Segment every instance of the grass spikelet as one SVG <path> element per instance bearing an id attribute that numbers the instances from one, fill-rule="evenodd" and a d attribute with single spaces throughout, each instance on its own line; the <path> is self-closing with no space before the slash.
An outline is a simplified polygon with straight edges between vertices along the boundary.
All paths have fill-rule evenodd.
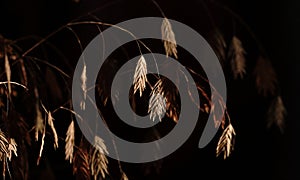
<path id="1" fill-rule="evenodd" d="M 234 78 L 237 79 L 238 77 L 243 78 L 246 72 L 245 67 L 246 69 L 246 64 L 245 53 L 246 53 L 244 49 L 241 41 L 235 36 L 232 39 L 231 45 L 229 51 L 229 56 L 231 59 L 231 69 L 233 73 Z"/>
<path id="2" fill-rule="evenodd" d="M 83 92 L 83 99 L 80 104 L 81 109 L 84 110 L 85 110 L 85 104 L 87 92 L 87 84 L 86 86 L 87 78 L 86 65 L 84 62 L 84 64 L 81 76 L 81 81 L 82 85 L 81 83 L 81 88 Z"/>
<path id="3" fill-rule="evenodd" d="M 225 61 L 226 57 L 226 52 L 225 52 L 227 45 L 225 40 L 222 34 L 219 30 L 215 30 L 213 36 L 213 44 L 212 44 L 215 49 L 215 51 L 219 59 L 220 60 Z"/>
<path id="4" fill-rule="evenodd" d="M 282 100 L 281 96 L 277 96 L 273 101 L 268 111 L 268 123 L 267 125 L 269 129 L 274 123 L 279 128 L 282 133 L 283 133 L 285 125 L 285 117 L 287 112 Z"/>
<path id="5" fill-rule="evenodd" d="M 142 94 L 142 93 L 146 87 L 147 77 L 147 65 L 145 59 L 143 55 L 142 54 L 139 60 L 138 60 L 134 75 L 133 86 L 134 84 L 134 95 L 138 90 L 141 98 Z"/>
<path id="6" fill-rule="evenodd" d="M 276 90 L 277 83 L 278 83 L 275 71 L 272 66 L 271 62 L 267 59 L 260 56 L 257 61 L 254 71 L 254 73 L 256 80 L 256 85 L 258 92 L 259 93 L 265 96 L 270 95 L 274 95 Z"/>
<path id="7" fill-rule="evenodd" d="M 6 157 L 9 152 L 8 149 L 9 143 L 4 133 L 0 130 L 0 161 L 6 160 L 4 158 Z"/>
<path id="8" fill-rule="evenodd" d="M 164 96 L 164 94 L 162 88 L 162 81 L 163 80 L 159 79 L 154 86 L 154 87 L 151 92 L 150 97 L 148 109 L 148 113 L 150 113 L 150 118 L 153 122 L 156 118 L 157 115 L 159 119 L 160 122 L 162 118 L 166 111 L 166 99 Z"/>
<path id="9" fill-rule="evenodd" d="M 73 169 L 73 173 L 76 174 L 76 178 L 79 179 L 91 179 L 90 174 L 89 159 L 89 155 L 87 151 L 87 148 L 82 142 L 80 146 L 76 151 L 74 157 Z"/>
<path id="10" fill-rule="evenodd" d="M 166 54 L 167 58 L 168 57 L 173 55 L 176 59 L 178 58 L 177 53 L 177 43 L 175 37 L 175 35 L 172 28 L 170 21 L 166 18 L 164 18 L 162 23 L 161 28 L 162 37 Z"/>
<path id="11" fill-rule="evenodd" d="M 235 136 L 236 134 L 234 129 L 232 125 L 230 123 L 223 132 L 218 142 L 216 150 L 216 154 L 217 158 L 223 151 L 224 155 L 224 159 L 226 159 L 231 153 L 234 148 L 234 142 Z"/>
<path id="12" fill-rule="evenodd" d="M 65 148 L 65 160 L 69 160 L 70 164 L 72 163 L 74 150 L 75 138 L 75 132 L 74 121 L 71 121 L 70 125 L 69 125 L 66 135 L 65 143 L 66 141 Z"/>
<path id="13" fill-rule="evenodd" d="M 97 180 L 99 174 L 101 174 L 101 178 L 105 178 L 106 174 L 108 174 L 108 161 L 104 153 L 108 154 L 108 152 L 103 140 L 99 136 L 95 136 L 94 145 L 94 147 L 92 151 L 91 160 L 90 158 L 91 173 L 94 177 L 95 180 Z"/>

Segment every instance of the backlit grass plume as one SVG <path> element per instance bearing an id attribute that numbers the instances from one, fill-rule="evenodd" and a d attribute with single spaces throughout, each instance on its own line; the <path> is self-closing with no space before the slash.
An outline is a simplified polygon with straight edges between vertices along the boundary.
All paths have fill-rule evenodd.
<path id="1" fill-rule="evenodd" d="M 106 157 L 105 153 L 108 154 L 108 152 L 105 144 L 104 143 L 103 138 L 102 140 L 99 136 L 95 136 L 94 143 L 94 148 L 92 148 L 92 151 L 90 161 L 91 173 L 94 177 L 95 180 L 99 179 L 98 178 L 99 173 L 104 180 L 106 176 L 107 173 L 108 175 L 108 161 Z"/>
<path id="2" fill-rule="evenodd" d="M 72 163 L 73 159 L 74 148 L 75 140 L 75 132 L 74 121 L 72 120 L 67 130 L 65 142 L 66 143 L 65 146 L 65 160 L 69 160 L 70 163 Z"/>
<path id="3" fill-rule="evenodd" d="M 172 28 L 170 21 L 166 18 L 164 18 L 162 23 L 161 28 L 162 37 L 166 54 L 167 58 L 168 57 L 173 55 L 176 59 L 178 58 L 177 53 L 177 43 L 175 37 L 175 35 Z"/>
<path id="4" fill-rule="evenodd" d="M 233 124 L 229 124 L 223 132 L 218 142 L 216 150 L 216 154 L 217 158 L 223 151 L 224 155 L 223 158 L 226 159 L 231 153 L 234 147 L 234 143 L 235 137 L 236 134 L 234 129 L 232 125 Z"/>
<path id="5" fill-rule="evenodd" d="M 232 39 L 231 45 L 229 51 L 229 58 L 231 58 L 231 69 L 233 73 L 234 78 L 237 79 L 238 77 L 243 78 L 246 72 L 245 67 L 246 69 L 246 64 L 245 53 L 246 53 L 244 49 L 241 41 L 235 36 Z"/>
<path id="6" fill-rule="evenodd" d="M 256 86 L 259 93 L 265 96 L 270 95 L 274 95 L 276 90 L 277 83 L 278 83 L 275 71 L 270 61 L 270 60 L 267 59 L 261 56 L 260 56 L 257 61 L 254 71 L 255 79 L 256 77 Z"/>
<path id="7" fill-rule="evenodd" d="M 141 55 L 141 56 L 137 63 L 134 75 L 133 83 L 134 87 L 134 94 L 138 91 L 139 91 L 139 95 L 142 96 L 142 93 L 146 87 L 147 77 L 147 66 L 146 61 L 143 55 Z"/>
<path id="8" fill-rule="evenodd" d="M 282 100 L 281 96 L 277 96 L 273 101 L 270 106 L 268 112 L 268 123 L 267 125 L 269 129 L 273 124 L 277 126 L 280 130 L 282 133 L 284 130 L 285 124 L 284 119 L 285 121 L 285 116 L 287 112 Z"/>
<path id="9" fill-rule="evenodd" d="M 148 113 L 150 113 L 150 118 L 153 122 L 158 116 L 159 121 L 161 121 L 166 111 L 166 100 L 164 96 L 164 93 L 162 89 L 162 81 L 163 80 L 159 79 L 154 86 L 152 91 L 151 91 L 149 103 L 148 109 Z"/>

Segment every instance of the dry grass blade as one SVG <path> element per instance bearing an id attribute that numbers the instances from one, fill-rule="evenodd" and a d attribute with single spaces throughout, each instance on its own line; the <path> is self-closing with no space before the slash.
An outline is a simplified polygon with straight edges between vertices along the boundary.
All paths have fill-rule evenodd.
<path id="1" fill-rule="evenodd" d="M 238 77 L 243 78 L 246 72 L 245 67 L 246 69 L 246 64 L 245 53 L 246 53 L 244 49 L 241 41 L 235 36 L 232 39 L 231 45 L 229 51 L 229 56 L 231 59 L 231 69 L 233 73 L 234 78 L 237 79 Z"/>
<path id="2" fill-rule="evenodd" d="M 42 154 L 44 147 L 44 143 L 45 135 L 46 133 L 44 128 L 43 133 L 41 143 L 39 154 L 37 161 L 37 165 L 39 165 L 39 164 Z"/>
<path id="3" fill-rule="evenodd" d="M 156 118 L 157 115 L 159 119 L 160 122 L 162 118 L 166 111 L 166 99 L 162 90 L 162 81 L 163 80 L 159 79 L 154 86 L 154 87 L 150 95 L 150 97 L 148 109 L 148 113 L 150 113 L 150 118 L 153 122 Z"/>
<path id="4" fill-rule="evenodd" d="M 268 111 L 268 123 L 267 125 L 269 129 L 273 124 L 274 124 L 279 127 L 280 131 L 283 133 L 285 125 L 285 121 L 284 123 L 286 112 L 287 114 L 286 109 L 283 103 L 281 96 L 277 96 L 273 101 Z"/>
<path id="5" fill-rule="evenodd" d="M 256 66 L 254 70 L 254 74 L 256 79 L 256 86 L 259 93 L 265 96 L 269 95 L 267 94 L 273 95 L 275 94 L 277 83 L 277 79 L 275 71 L 272 66 L 271 62 L 267 59 L 262 57 L 259 57 L 257 61 Z"/>
<path id="6" fill-rule="evenodd" d="M 11 81 L 10 84 L 13 84 L 21 87 L 25 89 L 26 90 L 27 90 L 29 89 L 25 86 L 19 83 Z M 4 84 L 8 84 L 8 82 L 6 81 L 4 82 L 0 82 L 0 85 Z M 1 92 L 1 94 L 2 94 L 2 93 Z"/>
<path id="7" fill-rule="evenodd" d="M 225 159 L 229 156 L 231 152 L 234 148 L 234 142 L 235 136 L 236 134 L 232 125 L 230 123 L 223 132 L 218 142 L 216 150 L 216 154 L 217 158 L 223 151 L 224 155 L 224 159 Z"/>
<path id="8" fill-rule="evenodd" d="M 177 43 L 175 37 L 175 35 L 172 28 L 171 24 L 167 18 L 164 18 L 162 24 L 161 29 L 162 37 L 167 58 L 168 57 L 174 55 L 174 56 L 176 59 L 178 58 L 177 53 Z"/>
<path id="9" fill-rule="evenodd" d="M 142 95 L 142 93 L 146 87 L 147 77 L 147 65 L 145 59 L 143 55 L 142 54 L 139 60 L 138 60 L 134 75 L 133 83 L 134 87 L 134 95 L 139 89 L 140 98 Z"/>
<path id="10" fill-rule="evenodd" d="M 98 178 L 99 173 L 101 174 L 102 178 L 105 178 L 106 174 L 108 174 L 108 161 L 104 153 L 108 153 L 107 149 L 102 138 L 95 136 L 94 148 L 93 148 L 91 157 L 90 162 L 91 169 L 91 173 L 94 177 L 95 180 L 99 179 Z"/>
<path id="11" fill-rule="evenodd" d="M 81 83 L 81 88 L 83 92 L 83 99 L 80 104 L 82 110 L 85 110 L 85 105 L 87 89 L 87 84 L 86 86 L 87 78 L 86 65 L 84 62 L 84 64 L 81 76 L 81 81 L 82 85 Z"/>
<path id="12" fill-rule="evenodd" d="M 51 114 L 51 112 L 48 112 L 48 124 L 50 127 L 53 133 L 54 139 L 54 147 L 55 149 L 58 148 L 58 138 L 57 134 L 53 121 L 54 120 Z"/>
<path id="13" fill-rule="evenodd" d="M 73 157 L 74 148 L 75 140 L 75 132 L 74 121 L 71 121 L 70 125 L 69 125 L 66 135 L 65 143 L 66 141 L 65 148 L 65 160 L 69 160 L 70 163 L 72 163 Z"/>

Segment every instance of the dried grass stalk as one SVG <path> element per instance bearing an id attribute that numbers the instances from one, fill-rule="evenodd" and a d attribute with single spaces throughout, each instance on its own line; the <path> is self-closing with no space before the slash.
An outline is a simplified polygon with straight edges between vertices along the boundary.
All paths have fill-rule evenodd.
<path id="1" fill-rule="evenodd" d="M 24 64 L 24 60 L 22 59 L 20 59 L 21 69 L 22 74 L 23 78 L 23 82 L 22 82 L 26 87 L 28 84 L 27 76 L 26 69 Z"/>
<path id="2" fill-rule="evenodd" d="M 256 79 L 256 86 L 259 93 L 265 96 L 269 95 L 267 94 L 273 95 L 275 94 L 277 83 L 278 83 L 275 71 L 272 66 L 271 62 L 267 59 L 260 56 L 257 61 L 256 66 L 254 70 L 254 74 Z"/>
<path id="3" fill-rule="evenodd" d="M 12 91 L 11 90 L 11 82 L 10 84 L 11 80 L 11 70 L 9 61 L 6 51 L 5 53 L 5 69 L 8 85 L 8 89 L 9 95 L 10 95 Z"/>
<path id="4" fill-rule="evenodd" d="M 231 45 L 229 51 L 229 56 L 231 59 L 231 69 L 233 73 L 234 78 L 237 79 L 238 77 L 243 78 L 246 72 L 245 67 L 246 69 L 246 64 L 245 53 L 246 53 L 244 49 L 241 41 L 235 36 L 232 39 Z"/>
<path id="5" fill-rule="evenodd" d="M 163 80 L 159 79 L 154 86 L 153 90 L 151 91 L 149 103 L 148 109 L 148 113 L 150 113 L 150 118 L 153 122 L 156 118 L 157 115 L 159 119 L 160 122 L 162 118 L 166 111 L 166 98 L 164 97 L 164 93 L 162 89 L 162 81 Z"/>
<path id="6" fill-rule="evenodd" d="M 167 18 L 164 18 L 162 24 L 161 29 L 162 37 L 167 58 L 168 57 L 174 55 L 174 56 L 176 59 L 178 58 L 177 53 L 177 43 L 175 37 L 175 35 L 172 28 L 171 24 Z"/>
<path id="7" fill-rule="evenodd" d="M 101 174 L 102 178 L 105 178 L 106 174 L 108 174 L 108 161 L 104 153 L 108 154 L 108 152 L 105 144 L 104 143 L 103 138 L 102 140 L 99 136 L 95 136 L 94 145 L 94 149 L 93 147 L 92 154 L 90 160 L 91 173 L 94 177 L 95 180 L 97 180 L 98 175 Z"/>
<path id="8" fill-rule="evenodd" d="M 285 122 L 285 117 L 287 112 L 282 100 L 281 96 L 277 96 L 273 101 L 268 111 L 268 123 L 267 125 L 269 129 L 273 124 L 274 124 L 279 127 L 279 128 L 282 133 L 284 132 Z"/>
<path id="9" fill-rule="evenodd" d="M 71 121 L 70 125 L 69 125 L 66 135 L 65 143 L 66 141 L 65 148 L 65 160 L 69 160 L 70 164 L 72 163 L 73 157 L 74 148 L 75 140 L 75 132 L 74 121 Z"/>
<path id="10" fill-rule="evenodd" d="M 236 134 L 234 129 L 232 125 L 233 124 L 229 124 L 223 132 L 218 142 L 216 150 L 216 154 L 217 158 L 223 151 L 224 155 L 224 159 L 226 159 L 230 154 L 234 148 L 234 142 L 235 136 Z"/>
<path id="11" fill-rule="evenodd" d="M 42 154 L 44 147 L 44 140 L 45 136 L 46 132 L 45 134 L 45 130 L 44 128 L 43 133 L 41 143 L 39 154 L 37 161 L 37 165 L 39 165 L 39 164 Z"/>
<path id="12" fill-rule="evenodd" d="M 48 124 L 50 127 L 53 133 L 54 139 L 54 147 L 55 149 L 58 148 L 58 138 L 57 134 L 53 121 L 54 120 L 51 114 L 51 112 L 48 112 Z"/>
<path id="13" fill-rule="evenodd" d="M 147 65 L 145 59 L 143 55 L 142 54 L 139 60 L 138 60 L 134 75 L 133 86 L 134 84 L 134 95 L 139 89 L 140 98 L 142 95 L 142 93 L 146 87 L 147 77 Z"/>
<path id="14" fill-rule="evenodd" d="M 87 83 L 86 85 L 87 79 L 86 65 L 84 62 L 84 64 L 81 76 L 81 87 L 83 94 L 83 99 L 80 104 L 81 109 L 84 110 L 85 110 L 85 104 L 87 92 Z"/>

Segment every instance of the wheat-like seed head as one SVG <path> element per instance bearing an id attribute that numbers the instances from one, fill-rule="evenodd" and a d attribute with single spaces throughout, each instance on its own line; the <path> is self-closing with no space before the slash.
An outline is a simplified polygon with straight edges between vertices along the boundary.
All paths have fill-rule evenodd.
<path id="1" fill-rule="evenodd" d="M 87 68 L 85 63 L 84 63 L 82 72 L 81 77 L 81 87 L 83 94 L 83 99 L 80 104 L 81 109 L 84 110 L 85 110 L 85 104 L 87 92 L 87 83 L 86 85 L 87 79 L 87 75 L 86 68 Z"/>
<path id="2" fill-rule="evenodd" d="M 6 161 L 6 159 L 5 159 L 9 153 L 9 150 L 8 149 L 9 143 L 4 133 L 0 130 L 0 161 Z"/>
<path id="3" fill-rule="evenodd" d="M 233 124 L 229 124 L 223 132 L 218 142 L 216 150 L 216 154 L 217 158 L 223 151 L 224 155 L 224 159 L 226 159 L 231 153 L 234 148 L 234 142 L 235 136 L 236 134 L 234 129 L 232 125 Z"/>
<path id="4" fill-rule="evenodd" d="M 274 95 L 276 90 L 277 82 L 278 84 L 277 79 L 275 71 L 272 66 L 271 62 L 267 59 L 262 57 L 259 57 L 256 64 L 254 71 L 254 73 L 256 80 L 256 85 L 258 92 L 265 96 L 269 94 L 272 95 Z"/>
<path id="5" fill-rule="evenodd" d="M 86 147 L 81 144 L 79 148 L 76 151 L 74 157 L 73 169 L 73 173 L 76 174 L 78 179 L 91 179 L 90 176 L 89 158 L 89 153 L 88 155 Z"/>
<path id="6" fill-rule="evenodd" d="M 72 163 L 73 157 L 74 148 L 75 140 L 75 132 L 74 121 L 71 121 L 70 125 L 69 125 L 66 135 L 65 143 L 66 141 L 65 148 L 65 160 L 69 160 L 70 163 Z"/>
<path id="7" fill-rule="evenodd" d="M 229 57 L 231 57 L 231 69 L 233 73 L 235 79 L 239 78 L 237 77 L 243 78 L 243 77 L 246 72 L 245 67 L 246 69 L 246 64 L 245 53 L 246 53 L 244 49 L 241 41 L 235 36 L 232 38 L 232 42 L 229 51 Z"/>
<path id="8" fill-rule="evenodd" d="M 268 111 L 268 123 L 267 125 L 269 129 L 274 123 L 279 128 L 282 133 L 284 130 L 285 124 L 284 119 L 285 121 L 285 116 L 287 112 L 282 100 L 281 96 L 277 96 L 273 101 Z"/>
<path id="9" fill-rule="evenodd" d="M 142 93 L 146 87 L 147 77 L 147 65 L 145 59 L 143 55 L 142 54 L 139 60 L 138 60 L 134 75 L 133 83 L 134 87 L 134 95 L 138 90 L 141 98 L 142 94 Z"/>
<path id="10" fill-rule="evenodd" d="M 10 141 L 8 147 L 8 152 L 7 157 L 9 160 L 10 161 L 11 161 L 12 153 L 13 152 L 16 157 L 18 156 L 17 153 L 17 144 L 13 138 L 10 138 Z"/>
<path id="11" fill-rule="evenodd" d="M 162 24 L 161 29 L 162 37 L 167 58 L 168 57 L 174 55 L 174 56 L 176 59 L 178 58 L 177 53 L 177 43 L 175 37 L 175 35 L 172 28 L 171 24 L 167 18 L 164 18 Z"/>
<path id="12" fill-rule="evenodd" d="M 94 146 L 90 160 L 91 173 L 94 177 L 95 180 L 97 180 L 99 173 L 101 174 L 102 178 L 105 178 L 106 174 L 108 174 L 108 162 L 107 158 L 104 153 L 108 153 L 106 146 L 104 143 L 103 138 L 102 140 L 99 136 L 95 136 L 94 142 Z"/>
<path id="13" fill-rule="evenodd" d="M 160 122 L 163 117 L 163 116 L 166 111 L 166 98 L 164 97 L 164 93 L 162 89 L 162 81 L 163 80 L 159 79 L 154 86 L 154 87 L 151 93 L 149 103 L 148 109 L 148 113 L 150 113 L 150 118 L 153 122 L 156 118 L 157 115 L 158 117 Z"/>
<path id="14" fill-rule="evenodd" d="M 50 111 L 49 113 L 48 111 L 48 124 L 50 127 L 53 133 L 54 139 L 54 147 L 55 149 L 58 148 L 58 138 L 56 130 L 53 122 L 53 118 Z"/>

